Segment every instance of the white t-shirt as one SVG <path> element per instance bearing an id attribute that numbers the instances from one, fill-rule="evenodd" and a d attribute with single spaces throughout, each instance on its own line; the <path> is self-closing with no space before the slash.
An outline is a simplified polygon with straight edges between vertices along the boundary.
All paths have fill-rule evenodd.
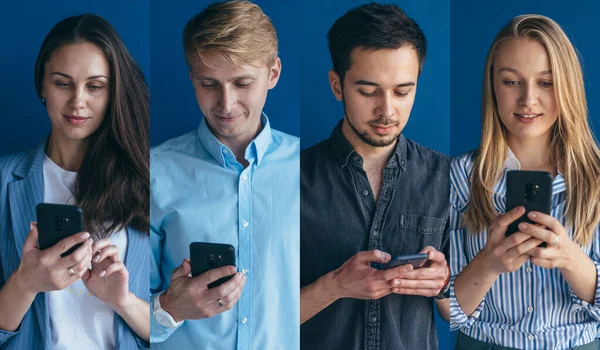
<path id="1" fill-rule="evenodd" d="M 80 278 L 64 290 L 48 292 L 48 307 L 50 320 L 53 349 L 115 349 L 114 311 L 101 301 L 92 295 L 86 288 L 83 282 Z M 44 163 L 44 203 L 73 204 L 75 183 L 77 173 L 64 170 L 46 156 Z M 110 236 L 111 243 L 118 246 L 120 258 L 123 262 L 127 245 L 127 235 L 124 228 Z"/>

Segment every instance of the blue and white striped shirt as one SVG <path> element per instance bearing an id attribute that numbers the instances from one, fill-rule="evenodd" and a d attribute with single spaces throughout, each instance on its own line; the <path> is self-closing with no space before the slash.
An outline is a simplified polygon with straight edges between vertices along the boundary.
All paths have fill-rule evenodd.
<path id="1" fill-rule="evenodd" d="M 454 281 L 456 276 L 485 246 L 487 238 L 487 230 L 473 236 L 461 224 L 461 217 L 470 201 L 470 176 L 475 158 L 474 151 L 453 159 L 451 166 L 450 253 L 451 281 L 451 330 L 458 330 L 471 337 L 487 343 L 515 348 L 532 349 L 567 349 L 594 341 L 599 336 L 600 316 L 600 285 L 597 284 L 594 304 L 590 304 L 576 296 L 558 269 L 546 269 L 533 265 L 529 259 L 519 270 L 500 275 L 475 311 L 469 316 L 464 313 L 457 302 L 454 290 Z M 564 177 L 559 174 L 553 179 L 552 205 L 551 214 L 566 226 L 566 189 Z M 494 187 L 493 202 L 498 213 L 505 213 L 506 171 L 520 169 L 520 164 L 510 149 L 500 181 Z M 597 227 L 594 233 L 592 244 L 581 248 L 593 261 L 596 266 L 596 272 L 600 273 L 600 232 Z M 572 238 L 572 230 L 568 230 L 568 234 Z"/>

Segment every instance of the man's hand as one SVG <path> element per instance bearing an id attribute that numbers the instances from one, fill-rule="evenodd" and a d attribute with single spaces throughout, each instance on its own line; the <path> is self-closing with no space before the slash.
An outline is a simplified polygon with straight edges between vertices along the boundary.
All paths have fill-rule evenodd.
<path id="1" fill-rule="evenodd" d="M 160 303 L 163 309 L 169 313 L 178 322 L 182 320 L 208 318 L 231 309 L 240 298 L 245 282 L 246 277 L 242 273 L 236 272 L 235 266 L 225 266 L 213 269 L 195 277 L 190 277 L 191 265 L 189 259 L 184 259 L 183 263 L 173 271 L 170 285 L 166 292 L 160 295 Z M 235 274 L 230 280 L 214 288 L 208 288 L 208 284 L 233 274 Z"/>
<path id="2" fill-rule="evenodd" d="M 430 246 L 426 246 L 419 254 L 428 254 L 428 261 L 422 266 L 414 270 L 405 272 L 402 277 L 394 277 L 391 282 L 393 292 L 398 294 L 419 295 L 429 297 L 433 297 L 438 295 L 442 289 L 449 273 L 447 265 L 446 259 L 443 253 Z"/>

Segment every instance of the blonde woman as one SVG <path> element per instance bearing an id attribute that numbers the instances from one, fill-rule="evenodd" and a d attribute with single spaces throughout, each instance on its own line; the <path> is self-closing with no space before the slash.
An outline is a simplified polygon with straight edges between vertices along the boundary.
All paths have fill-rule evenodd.
<path id="1" fill-rule="evenodd" d="M 600 320 L 600 288 L 598 276 L 600 269 L 600 152 L 589 128 L 582 71 L 575 49 L 559 25 L 547 17 L 536 15 L 522 15 L 511 20 L 498 34 L 488 54 L 484 73 L 481 144 L 478 150 L 459 157 L 451 163 L 451 329 L 460 330 L 456 349 L 598 349 L 597 337 Z M 510 170 L 530 170 L 547 171 L 553 175 L 552 209 L 550 215 L 534 212 L 527 215 L 539 225 L 519 224 L 519 232 L 505 238 L 507 226 L 526 212 L 522 206 L 505 213 L 506 172 Z M 542 242 L 547 242 L 547 247 L 537 247 Z"/>

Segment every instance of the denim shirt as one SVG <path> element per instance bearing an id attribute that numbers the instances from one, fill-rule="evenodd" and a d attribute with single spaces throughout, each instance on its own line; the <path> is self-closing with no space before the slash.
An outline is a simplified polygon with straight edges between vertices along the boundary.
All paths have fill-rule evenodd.
<path id="1" fill-rule="evenodd" d="M 389 253 L 393 256 L 417 253 L 429 245 L 448 254 L 449 182 L 449 158 L 415 143 L 400 135 L 395 149 L 383 171 L 382 186 L 377 204 L 362 166 L 363 160 L 341 133 L 341 121 L 334 130 L 330 138 L 306 150 L 301 153 L 301 237 L 300 282 L 302 287 L 309 285 L 325 274 L 336 269 L 359 251 L 378 249 Z M 301 349 L 437 349 L 437 338 L 435 330 L 433 298 L 418 296 L 392 294 L 377 300 L 362 300 L 347 298 L 338 300 L 306 322 L 301 327 Z"/>

